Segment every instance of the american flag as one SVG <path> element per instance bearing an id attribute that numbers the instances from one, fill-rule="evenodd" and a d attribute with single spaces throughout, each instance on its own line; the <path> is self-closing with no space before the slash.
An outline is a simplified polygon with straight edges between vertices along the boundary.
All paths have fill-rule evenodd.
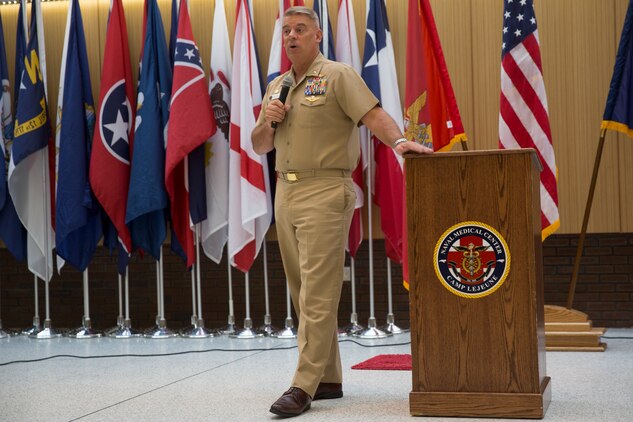
<path id="1" fill-rule="evenodd" d="M 504 0 L 504 15 L 501 72 L 500 116 L 499 121 L 499 146 L 504 149 L 535 148 L 543 168 L 540 176 L 541 184 L 540 194 L 541 206 L 542 240 L 558 229 L 559 225 L 557 182 L 557 172 L 548 115 L 548 107 L 542 73 L 542 68 L 536 20 L 532 0 Z"/>

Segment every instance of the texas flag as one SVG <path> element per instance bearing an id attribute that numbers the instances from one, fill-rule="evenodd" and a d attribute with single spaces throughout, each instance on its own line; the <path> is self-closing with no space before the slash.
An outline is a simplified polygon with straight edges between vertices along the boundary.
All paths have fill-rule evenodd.
<path id="1" fill-rule="evenodd" d="M 187 162 L 187 156 L 216 132 L 215 120 L 211 117 L 213 112 L 198 48 L 193 37 L 186 0 L 181 0 L 178 27 L 178 33 L 175 51 L 174 67 L 170 114 L 166 156 L 165 183 L 171 202 L 172 225 L 177 237 L 187 256 L 186 266 L 189 267 L 195 263 L 195 252 L 192 232 L 190 226 L 190 216 Z"/>
<path id="2" fill-rule="evenodd" d="M 231 109 L 229 179 L 229 230 L 228 251 L 231 264 L 245 273 L 249 270 L 258 253 L 271 222 L 272 214 L 272 203 L 270 193 L 270 182 L 268 176 L 268 165 L 265 157 L 254 153 L 251 141 L 251 135 L 261 108 L 262 96 L 258 70 L 254 38 L 252 30 L 252 19 L 246 0 L 239 0 L 237 5 L 232 76 L 233 90 Z"/>
<path id="3" fill-rule="evenodd" d="M 362 77 L 376 97 L 381 101 L 383 109 L 392 117 L 403 131 L 403 118 L 400 100 L 395 64 L 394 53 L 384 0 L 367 0 L 367 29 L 365 41 L 364 62 Z M 403 168 L 403 159 L 391 148 L 379 141 L 374 137 L 373 141 L 375 153 L 374 158 L 376 165 L 375 171 L 374 200 L 380 208 L 381 218 L 381 227 L 385 237 L 386 252 L 389 258 L 399 263 L 402 262 L 403 228 L 403 209 L 404 205 L 403 196 L 404 183 Z"/>

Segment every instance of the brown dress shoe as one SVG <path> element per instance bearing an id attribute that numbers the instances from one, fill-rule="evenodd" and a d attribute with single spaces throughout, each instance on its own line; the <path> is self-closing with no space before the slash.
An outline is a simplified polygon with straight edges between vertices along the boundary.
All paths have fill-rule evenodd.
<path id="1" fill-rule="evenodd" d="M 306 392 L 299 388 L 295 387 L 290 387 L 271 407 L 269 411 L 279 416 L 287 418 L 297 416 L 310 409 L 312 398 Z"/>
<path id="2" fill-rule="evenodd" d="M 313 399 L 314 400 L 331 399 L 335 399 L 343 397 L 342 384 L 340 383 L 319 383 Z"/>

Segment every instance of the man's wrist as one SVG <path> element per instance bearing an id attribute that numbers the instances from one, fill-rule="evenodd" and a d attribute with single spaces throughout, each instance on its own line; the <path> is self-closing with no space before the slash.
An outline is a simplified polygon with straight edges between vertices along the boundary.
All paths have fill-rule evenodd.
<path id="1" fill-rule="evenodd" d="M 395 148 L 402 143 L 407 142 L 409 141 L 406 138 L 402 137 L 397 139 L 393 142 L 392 148 L 396 149 Z"/>

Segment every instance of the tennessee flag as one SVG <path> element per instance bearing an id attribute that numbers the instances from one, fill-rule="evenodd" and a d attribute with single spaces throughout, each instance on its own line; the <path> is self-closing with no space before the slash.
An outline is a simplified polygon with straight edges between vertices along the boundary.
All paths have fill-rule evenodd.
<path id="1" fill-rule="evenodd" d="M 53 273 L 53 258 L 54 236 L 52 220 L 54 201 L 52 197 L 50 163 L 52 136 L 48 112 L 45 87 L 45 70 L 44 59 L 41 55 L 43 34 L 41 20 L 40 2 L 36 0 L 32 4 L 31 20 L 29 41 L 23 56 L 16 59 L 24 62 L 24 70 L 17 78 L 20 82 L 14 130 L 14 140 L 11 153 L 8 178 L 8 188 L 17 213 L 27 231 L 27 258 L 29 270 L 43 280 L 50 281 Z"/>
<path id="2" fill-rule="evenodd" d="M 132 253 L 132 242 L 130 232 L 125 221 L 130 175 L 130 152 L 133 145 L 133 124 L 135 117 L 135 97 L 129 53 L 127 32 L 122 0 L 112 0 L 107 30 L 101 79 L 99 109 L 96 120 L 90 169 L 90 181 L 93 191 L 116 229 L 123 256 Z"/>
<path id="3" fill-rule="evenodd" d="M 178 25 L 178 32 L 175 53 L 170 115 L 166 156 L 165 183 L 171 202 L 172 225 L 177 237 L 187 256 L 186 266 L 189 267 L 195 263 L 195 252 L 192 232 L 190 226 L 189 196 L 187 174 L 187 156 L 216 132 L 216 123 L 211 117 L 213 112 L 198 48 L 193 37 L 186 0 L 181 0 Z"/>
<path id="4" fill-rule="evenodd" d="M 407 60 L 406 66 L 405 115 L 405 138 L 420 143 L 437 151 L 449 151 L 455 142 L 467 140 L 447 69 L 429 0 L 408 0 Z M 404 285 L 408 290 L 408 247 L 405 223 L 403 237 L 403 271 Z M 406 207 L 403 206 L 404 219 L 406 223 Z"/>
<path id="5" fill-rule="evenodd" d="M 271 222 L 272 208 L 267 160 L 253 151 L 251 135 L 261 108 L 262 96 L 257 63 L 254 36 L 252 30 L 252 20 L 246 0 L 239 0 L 237 7 L 233 56 L 233 69 L 232 73 L 233 93 L 231 110 L 229 176 L 229 230 L 228 251 L 231 264 L 243 272 L 248 272 L 259 251 Z"/>

